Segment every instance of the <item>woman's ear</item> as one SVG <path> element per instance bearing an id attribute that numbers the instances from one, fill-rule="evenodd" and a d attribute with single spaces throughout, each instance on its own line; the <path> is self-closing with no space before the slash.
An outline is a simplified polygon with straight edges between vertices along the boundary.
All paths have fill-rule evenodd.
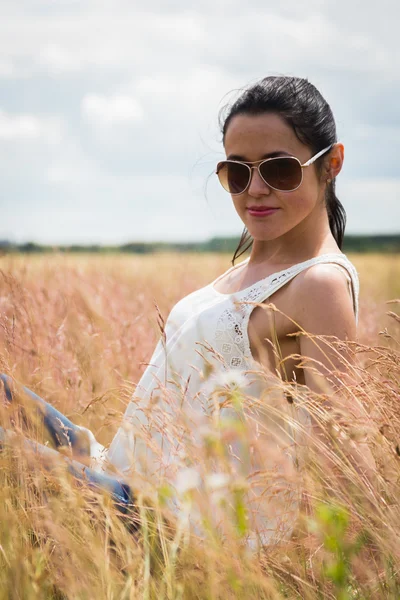
<path id="1" fill-rule="evenodd" d="M 329 182 L 333 180 L 340 172 L 342 168 L 344 160 L 344 148 L 343 144 L 338 142 L 339 143 L 335 143 L 329 154 L 325 163 L 326 181 Z"/>

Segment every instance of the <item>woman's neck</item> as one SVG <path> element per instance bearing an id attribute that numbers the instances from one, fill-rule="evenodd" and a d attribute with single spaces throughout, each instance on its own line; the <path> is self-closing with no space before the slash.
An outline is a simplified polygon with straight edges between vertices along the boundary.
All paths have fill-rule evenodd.
<path id="1" fill-rule="evenodd" d="M 305 219 L 295 227 L 283 235 L 273 240 L 261 240 L 255 239 L 253 242 L 249 263 L 255 265 L 267 262 L 272 265 L 288 265 L 304 261 L 312 257 L 331 252 L 335 253 L 340 251 L 334 238 L 330 230 L 328 217 L 326 211 L 322 214 L 315 216 L 311 219 Z"/>

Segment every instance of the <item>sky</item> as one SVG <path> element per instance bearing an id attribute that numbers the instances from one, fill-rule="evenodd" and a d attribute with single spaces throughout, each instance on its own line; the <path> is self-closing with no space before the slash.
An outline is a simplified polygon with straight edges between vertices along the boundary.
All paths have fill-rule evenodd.
<path id="1" fill-rule="evenodd" d="M 0 238 L 20 242 L 33 241 L 46 244 L 93 243 L 117 244 L 132 241 L 197 241 L 216 236 L 239 235 L 243 229 L 229 195 L 221 189 L 214 173 L 216 163 L 224 157 L 218 122 L 219 109 L 235 98 L 239 89 L 267 75 L 294 75 L 308 78 L 324 95 L 334 112 L 339 139 L 345 146 L 345 165 L 337 180 L 337 193 L 348 214 L 348 234 L 400 233 L 400 47 L 398 29 L 400 6 L 397 0 L 382 0 L 378 3 L 353 0 L 272 1 L 268 0 L 145 0 L 0 0 Z"/>

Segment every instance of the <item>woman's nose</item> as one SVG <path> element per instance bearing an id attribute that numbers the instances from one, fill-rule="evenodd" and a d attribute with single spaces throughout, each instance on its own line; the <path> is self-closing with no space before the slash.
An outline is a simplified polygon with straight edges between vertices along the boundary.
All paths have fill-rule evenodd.
<path id="1" fill-rule="evenodd" d="M 260 175 L 257 167 L 252 167 L 251 169 L 252 171 L 250 183 L 247 191 L 250 196 L 258 197 L 261 195 L 267 195 L 270 193 L 271 189 L 265 182 Z"/>

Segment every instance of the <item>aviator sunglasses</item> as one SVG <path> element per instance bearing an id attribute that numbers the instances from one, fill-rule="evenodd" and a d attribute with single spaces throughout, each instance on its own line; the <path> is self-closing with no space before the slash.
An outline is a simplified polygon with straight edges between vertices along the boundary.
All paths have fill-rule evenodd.
<path id="1" fill-rule="evenodd" d="M 244 193 L 250 185 L 252 174 L 252 169 L 257 169 L 260 176 L 265 183 L 274 190 L 288 192 L 294 191 L 300 187 L 303 179 L 303 169 L 311 165 L 321 156 L 330 150 L 335 145 L 333 143 L 316 154 L 303 164 L 295 157 L 289 156 L 268 158 L 264 160 L 251 162 L 244 162 L 233 160 L 227 160 L 219 162 L 216 169 L 216 173 L 223 188 L 232 195 L 236 195 Z M 257 164 L 257 166 L 249 166 Z"/>

